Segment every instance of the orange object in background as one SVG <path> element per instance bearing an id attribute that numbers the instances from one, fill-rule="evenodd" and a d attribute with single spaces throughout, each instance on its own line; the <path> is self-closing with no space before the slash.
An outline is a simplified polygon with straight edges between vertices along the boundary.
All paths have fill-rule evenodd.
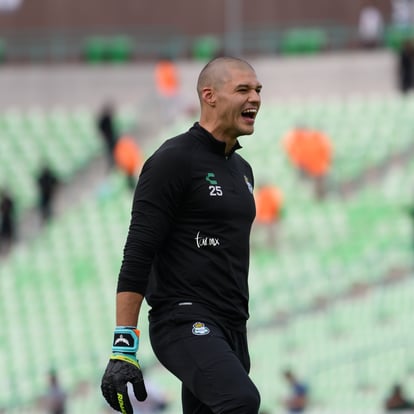
<path id="1" fill-rule="evenodd" d="M 278 220 L 280 216 L 282 208 L 283 200 L 282 193 L 276 186 L 267 185 L 259 188 L 255 195 L 256 209 L 256 221 L 263 223 L 270 223 Z"/>
<path id="2" fill-rule="evenodd" d="M 122 136 L 116 143 L 114 150 L 114 157 L 116 165 L 123 171 L 128 175 L 133 175 L 137 173 L 143 162 L 143 158 L 140 150 L 138 146 L 132 137 L 128 136 Z"/>
<path id="3" fill-rule="evenodd" d="M 329 138 L 323 133 L 319 131 L 303 128 L 296 128 L 296 129 L 288 133 L 285 138 L 283 143 L 288 154 L 289 158 L 293 165 L 305 172 L 311 176 L 317 177 L 325 175 L 330 168 L 332 156 L 332 147 Z"/>
<path id="4" fill-rule="evenodd" d="M 176 66 L 172 61 L 165 59 L 159 61 L 156 65 L 155 70 L 155 78 L 156 86 L 158 91 L 161 96 L 171 97 L 177 95 L 179 87 L 179 83 L 178 72 Z"/>
<path id="5" fill-rule="evenodd" d="M 326 135 L 321 132 L 313 130 L 309 130 L 304 138 L 300 143 L 300 155 L 302 168 L 308 175 L 316 177 L 325 175 L 329 169 L 331 161 L 331 146 L 329 140 Z"/>
<path id="6" fill-rule="evenodd" d="M 288 155 L 289 159 L 294 166 L 301 169 L 303 161 L 302 152 L 302 144 L 305 140 L 308 133 L 307 129 L 299 127 L 291 131 L 284 137 L 283 142 L 284 147 Z"/>

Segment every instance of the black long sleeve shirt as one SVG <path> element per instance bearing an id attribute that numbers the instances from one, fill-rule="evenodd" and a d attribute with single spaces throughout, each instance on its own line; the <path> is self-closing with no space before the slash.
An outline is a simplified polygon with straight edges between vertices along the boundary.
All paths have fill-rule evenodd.
<path id="1" fill-rule="evenodd" d="M 253 174 L 250 165 L 234 151 L 242 147 L 237 143 L 230 154 L 225 155 L 225 146 L 197 123 L 189 131 L 166 141 L 144 164 L 134 196 L 131 220 L 118 282 L 118 292 L 131 291 L 143 294 L 153 311 L 168 310 L 170 305 L 187 301 L 202 304 L 228 326 L 243 326 L 248 318 L 248 289 L 249 241 L 251 226 L 255 216 L 255 207 L 253 195 Z"/>

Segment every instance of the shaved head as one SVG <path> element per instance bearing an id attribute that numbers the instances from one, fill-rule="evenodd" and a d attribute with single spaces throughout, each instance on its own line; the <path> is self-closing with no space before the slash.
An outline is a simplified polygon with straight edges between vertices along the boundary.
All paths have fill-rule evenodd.
<path id="1" fill-rule="evenodd" d="M 201 71 L 198 79 L 197 86 L 197 92 L 200 99 L 203 88 L 210 87 L 215 88 L 215 89 L 219 87 L 229 79 L 229 70 L 232 69 L 250 70 L 254 72 L 253 67 L 246 61 L 242 59 L 233 57 L 221 57 L 211 60 Z"/>
<path id="2" fill-rule="evenodd" d="M 217 139 L 226 143 L 226 150 L 230 151 L 236 143 L 237 137 L 252 134 L 254 130 L 254 122 L 261 103 L 260 95 L 262 86 L 258 80 L 255 71 L 251 65 L 243 59 L 231 57 L 220 57 L 210 61 L 201 71 L 197 83 L 197 91 L 200 102 L 200 113 L 199 124 Z"/>

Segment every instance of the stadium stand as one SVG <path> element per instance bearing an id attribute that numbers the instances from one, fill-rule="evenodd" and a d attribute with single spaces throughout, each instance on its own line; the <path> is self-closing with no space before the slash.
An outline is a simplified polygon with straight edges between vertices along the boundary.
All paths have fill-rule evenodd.
<path id="1" fill-rule="evenodd" d="M 92 113 L 80 107 L 71 111 L 56 107 L 54 110 L 46 112 L 39 108 L 34 108 L 24 111 L 12 107 L 0 114 L 0 147 L 0 184 L 12 187 L 16 192 L 16 199 L 19 210 L 24 210 L 35 205 L 37 192 L 34 180 L 41 166 L 46 162 L 55 171 L 63 182 L 67 182 L 93 159 L 101 153 L 101 146 L 96 134 Z"/>
<path id="2" fill-rule="evenodd" d="M 313 411 L 320 412 L 379 413 L 385 395 L 394 383 L 402 381 L 411 389 L 413 385 L 412 375 L 413 361 L 410 352 L 414 338 L 411 332 L 410 299 L 413 292 L 413 274 L 401 284 L 381 288 L 363 297 L 338 303 L 328 311 L 305 315 L 278 329 L 272 328 L 258 330 L 251 335 L 250 346 L 252 356 L 253 376 L 262 392 L 264 403 L 270 409 L 278 398 L 282 398 L 286 393 L 281 372 L 287 367 L 291 367 L 305 377 L 312 389 Z M 270 356 L 268 349 L 273 349 Z"/>
<path id="3" fill-rule="evenodd" d="M 15 194 L 19 214 L 34 206 L 37 201 L 37 192 L 35 181 L 40 168 L 46 163 L 55 171 L 61 182 L 66 184 L 70 183 L 74 176 L 90 165 L 91 161 L 102 155 L 103 147 L 96 129 L 94 112 L 86 107 L 78 106 L 70 110 L 56 106 L 52 109 L 46 110 L 39 107 L 32 107 L 25 110 L 11 107 L 0 114 L 0 186 L 12 187 Z M 122 107 L 117 114 L 115 121 L 120 133 L 131 131 L 137 124 L 137 114 L 129 107 Z"/>
<path id="4" fill-rule="evenodd" d="M 310 382 L 314 413 L 377 413 L 389 386 L 399 379 L 413 387 L 414 361 L 410 352 L 414 341 L 411 325 L 411 304 L 414 291 L 412 238 L 410 222 L 403 207 L 411 202 L 414 171 L 413 159 L 404 155 L 413 151 L 413 131 L 408 122 L 414 114 L 413 97 L 359 96 L 335 100 L 310 99 L 266 105 L 258 116 L 255 137 L 243 139 L 243 154 L 252 164 L 257 181 L 272 182 L 284 191 L 286 209 L 277 250 L 271 250 L 263 243 L 264 235 L 255 230 L 252 236 L 250 347 L 252 358 L 252 375 L 262 393 L 263 409 L 278 414 L 278 401 L 286 392 L 280 373 L 287 366 L 292 366 Z M 64 213 L 28 243 L 18 246 L 0 267 L 0 321 L 4 328 L 0 334 L 0 362 L 5 371 L 0 379 L 0 407 L 13 414 L 34 403 L 45 390 L 45 374 L 51 366 L 58 370 L 66 387 L 74 395 L 70 400 L 70 413 L 99 412 L 104 406 L 97 386 L 108 356 L 114 316 L 114 290 L 130 213 L 131 195 L 121 174 L 114 172 L 86 200 Z M 92 123 L 92 113 L 82 108 L 72 113 L 58 108 L 47 113 L 37 109 L 22 113 L 17 108 L 6 112 L 0 117 L 1 136 L 1 177 L 13 177 L 22 192 L 29 188 L 30 175 L 42 156 L 52 155 L 60 174 L 69 181 L 76 170 L 87 164 L 101 150 Z M 316 202 L 309 185 L 290 167 L 281 146 L 283 135 L 299 122 L 325 130 L 334 143 L 334 157 L 328 197 L 322 202 Z M 179 386 L 177 381 L 156 363 L 147 336 L 142 335 L 140 358 L 150 377 L 170 392 L 172 403 L 169 413 L 179 413 Z M 173 125 L 148 144 L 147 153 L 158 146 L 161 139 L 182 131 L 190 122 L 186 119 Z M 89 349 L 84 349 L 82 338 L 92 335 L 101 338 Z M 125 128 L 131 127 L 135 113 L 127 111 L 122 121 Z M 76 396 L 76 391 L 85 380 L 90 387 L 86 395 Z M 13 162 L 16 152 L 22 156 L 21 168 L 16 168 Z M 141 318 L 140 329 L 147 333 L 146 318 Z M 342 191 L 343 183 L 351 183 L 347 194 Z"/>
<path id="5" fill-rule="evenodd" d="M 258 139 L 262 145 L 270 146 L 276 152 L 281 150 L 281 144 L 277 147 L 273 143 L 278 143 L 289 130 L 298 125 L 303 125 L 324 131 L 332 140 L 334 148 L 334 166 L 331 177 L 332 185 L 354 179 L 371 167 L 375 167 L 388 160 L 403 153 L 413 146 L 412 136 L 413 130 L 409 121 L 414 112 L 414 99 L 409 97 L 361 96 L 353 96 L 343 100 L 333 99 L 324 102 L 317 98 L 305 100 L 294 100 L 289 103 L 277 104 L 263 110 L 257 122 L 257 132 L 258 137 L 252 145 L 247 141 L 246 145 L 255 147 L 252 151 L 260 152 L 262 147 L 256 144 Z M 285 164 L 281 159 L 272 163 L 273 169 L 268 172 L 269 162 L 258 163 L 256 167 L 256 178 L 269 173 L 274 175 L 287 174 Z M 283 153 L 278 155 L 267 151 L 267 157 L 283 157 Z"/>

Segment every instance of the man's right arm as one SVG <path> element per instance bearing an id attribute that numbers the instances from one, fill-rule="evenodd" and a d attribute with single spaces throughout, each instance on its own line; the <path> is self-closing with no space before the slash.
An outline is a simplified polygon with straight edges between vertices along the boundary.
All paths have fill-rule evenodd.
<path id="1" fill-rule="evenodd" d="M 143 301 L 143 295 L 133 292 L 118 292 L 116 298 L 116 326 L 137 326 L 138 322 L 140 308 Z"/>
<path id="2" fill-rule="evenodd" d="M 128 397 L 126 383 L 132 383 L 138 400 L 143 400 L 147 397 L 141 371 L 136 355 L 138 349 L 140 332 L 136 329 L 143 299 L 145 295 L 154 258 L 158 251 L 165 241 L 178 210 L 184 189 L 191 178 L 187 172 L 187 163 L 179 151 L 172 152 L 178 155 L 172 156 L 170 151 L 164 151 L 152 157 L 146 162 L 141 173 L 134 196 L 130 225 L 124 250 L 123 259 L 118 279 L 116 302 L 116 325 L 110 361 L 102 379 L 101 387 L 104 397 L 114 409 L 126 414 L 132 414 L 132 408 Z"/>

